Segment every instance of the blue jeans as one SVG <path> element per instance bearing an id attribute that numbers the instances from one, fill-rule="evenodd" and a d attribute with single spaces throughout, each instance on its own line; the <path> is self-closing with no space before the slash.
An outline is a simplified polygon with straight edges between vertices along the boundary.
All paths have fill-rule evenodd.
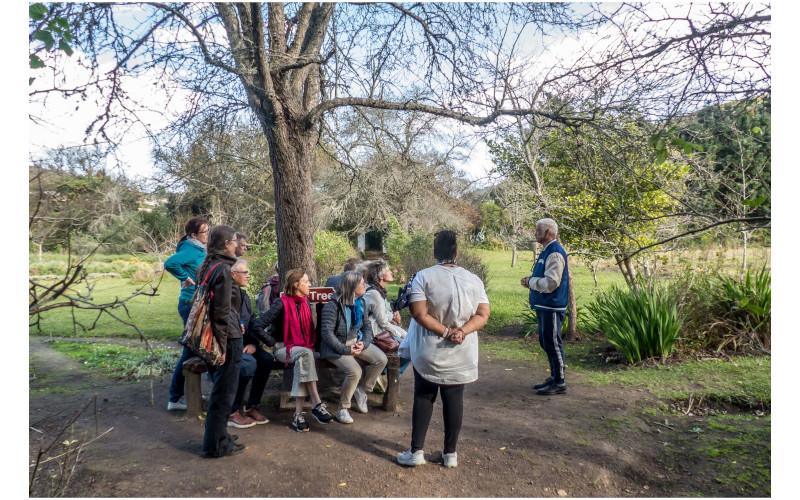
<path id="1" fill-rule="evenodd" d="M 174 370 L 169 390 L 169 402 L 176 402 L 182 398 L 184 394 L 185 380 L 182 370 L 183 363 L 194 356 L 188 348 L 183 347 L 181 355 Z M 179 301 L 178 308 L 178 312 L 182 320 L 185 327 L 192 305 L 191 301 Z"/>

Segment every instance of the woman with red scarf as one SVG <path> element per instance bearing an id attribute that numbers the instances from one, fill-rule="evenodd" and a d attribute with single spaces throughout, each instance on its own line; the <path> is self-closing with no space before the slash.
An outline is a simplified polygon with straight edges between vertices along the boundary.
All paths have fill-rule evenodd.
<path id="1" fill-rule="evenodd" d="M 294 269 L 287 272 L 284 289 L 284 293 L 279 300 L 275 300 L 264 316 L 264 324 L 272 326 L 273 338 L 283 338 L 283 344 L 278 343 L 274 354 L 277 360 L 286 364 L 294 363 L 291 395 L 295 398 L 296 409 L 291 425 L 292 429 L 298 432 L 305 432 L 311 430 L 302 410 L 305 397 L 310 395 L 312 404 L 312 415 L 321 424 L 328 424 L 333 418 L 320 398 L 317 389 L 317 375 L 314 355 L 315 329 L 307 296 L 310 288 L 310 280 L 302 269 Z"/>

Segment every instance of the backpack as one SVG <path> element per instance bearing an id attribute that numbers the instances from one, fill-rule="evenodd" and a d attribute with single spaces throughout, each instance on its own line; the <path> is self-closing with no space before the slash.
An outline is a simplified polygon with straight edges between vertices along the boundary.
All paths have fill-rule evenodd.
<path id="1" fill-rule="evenodd" d="M 399 311 L 409 305 L 408 299 L 408 295 L 412 282 L 416 276 L 416 272 L 408 281 L 405 285 L 398 290 L 398 295 L 396 300 L 392 304 L 393 311 Z"/>
<path id="2" fill-rule="evenodd" d="M 263 285 L 256 296 L 256 307 L 261 315 L 265 314 L 273 302 L 280 297 L 280 281 L 278 275 L 274 275 Z M 270 287 L 269 294 L 267 295 L 264 290 L 268 287 Z"/>
<path id="3" fill-rule="evenodd" d="M 221 365 L 224 352 L 213 332 L 209 310 L 209 305 L 214 296 L 213 291 L 209 291 L 207 286 L 212 274 L 221 263 L 217 263 L 209 269 L 201 283 L 196 288 L 191 309 L 189 314 L 184 332 L 179 342 L 186 347 L 195 355 L 212 367 Z"/>

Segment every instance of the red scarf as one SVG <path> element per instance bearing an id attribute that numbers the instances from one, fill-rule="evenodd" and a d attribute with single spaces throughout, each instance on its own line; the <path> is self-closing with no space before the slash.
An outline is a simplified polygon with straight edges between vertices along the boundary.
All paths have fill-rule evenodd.
<path id="1" fill-rule="evenodd" d="M 313 350 L 315 342 L 315 332 L 309 304 L 306 297 L 300 296 L 288 295 L 284 294 L 280 298 L 283 304 L 284 309 L 283 328 L 283 337 L 286 350 L 286 364 L 290 363 L 291 355 L 291 348 L 294 346 L 304 347 Z M 297 304 L 300 304 L 299 317 L 298 316 Z"/>

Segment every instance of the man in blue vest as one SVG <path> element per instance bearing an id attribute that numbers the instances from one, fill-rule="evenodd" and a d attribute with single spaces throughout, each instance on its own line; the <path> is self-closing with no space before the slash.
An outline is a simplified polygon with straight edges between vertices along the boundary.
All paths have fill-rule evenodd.
<path id="1" fill-rule="evenodd" d="M 535 238 L 543 247 L 533 267 L 531 276 L 522 278 L 520 284 L 529 290 L 529 302 L 531 307 L 537 313 L 539 341 L 541 346 L 547 355 L 550 367 L 550 377 L 544 382 L 533 387 L 538 395 L 566 394 L 565 369 L 565 361 L 561 329 L 568 302 L 569 291 L 568 254 L 557 240 L 558 226 L 553 219 L 545 218 L 536 222 Z"/>

